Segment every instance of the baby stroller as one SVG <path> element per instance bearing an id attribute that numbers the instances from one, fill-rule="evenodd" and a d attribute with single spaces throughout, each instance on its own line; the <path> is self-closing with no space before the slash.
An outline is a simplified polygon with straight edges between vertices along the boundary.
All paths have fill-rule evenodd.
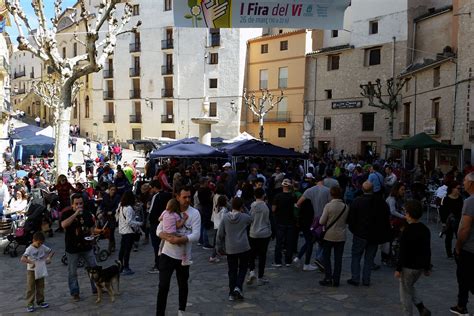
<path id="1" fill-rule="evenodd" d="M 4 254 L 10 254 L 11 257 L 16 257 L 18 254 L 18 246 L 25 246 L 25 248 L 32 243 L 32 237 L 34 233 L 41 230 L 43 219 L 46 213 L 46 209 L 43 205 L 35 204 L 30 204 L 24 218 L 20 218 L 14 221 L 13 222 L 13 232 L 7 236 L 9 242 L 4 250 Z"/>

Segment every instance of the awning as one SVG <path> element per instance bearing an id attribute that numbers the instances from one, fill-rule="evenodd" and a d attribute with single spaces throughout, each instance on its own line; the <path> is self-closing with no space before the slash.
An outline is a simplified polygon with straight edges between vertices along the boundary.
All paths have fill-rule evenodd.
<path id="1" fill-rule="evenodd" d="M 431 148 L 450 149 L 457 148 L 457 146 L 442 143 L 435 140 L 425 133 L 419 133 L 409 138 L 395 141 L 391 143 L 386 145 L 387 147 L 395 149 L 404 150 L 422 148 Z"/>

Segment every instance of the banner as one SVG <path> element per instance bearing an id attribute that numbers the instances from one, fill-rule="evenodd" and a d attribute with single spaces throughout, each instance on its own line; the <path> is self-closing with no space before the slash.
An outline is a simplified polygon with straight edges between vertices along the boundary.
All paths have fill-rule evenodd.
<path id="1" fill-rule="evenodd" d="M 175 26 L 182 27 L 207 28 L 289 28 L 328 29 L 342 29 L 345 9 L 349 6 L 351 0 L 267 0 L 263 1 L 241 0 L 174 0 L 173 5 Z"/>

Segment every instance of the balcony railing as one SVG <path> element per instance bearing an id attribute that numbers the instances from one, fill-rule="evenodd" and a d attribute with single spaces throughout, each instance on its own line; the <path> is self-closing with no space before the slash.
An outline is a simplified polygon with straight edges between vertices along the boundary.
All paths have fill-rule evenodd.
<path id="1" fill-rule="evenodd" d="M 136 77 L 140 76 L 140 71 L 141 73 L 140 69 L 141 71 L 140 67 L 132 67 L 134 68 L 129 68 L 129 76 L 132 77 Z"/>
<path id="2" fill-rule="evenodd" d="M 410 134 L 409 127 L 409 123 L 407 122 L 400 122 L 399 125 L 399 134 L 402 135 L 408 135 Z"/>
<path id="3" fill-rule="evenodd" d="M 132 52 L 140 52 L 141 50 L 141 43 L 139 42 L 133 42 L 135 43 L 130 43 L 129 46 L 129 51 Z"/>
<path id="4" fill-rule="evenodd" d="M 173 96 L 173 89 L 162 89 L 162 97 L 172 98 Z"/>
<path id="5" fill-rule="evenodd" d="M 161 115 L 161 122 L 164 123 L 174 123 L 174 115 L 172 114 L 167 114 L 165 115 Z"/>
<path id="6" fill-rule="evenodd" d="M 130 90 L 130 99 L 137 99 L 141 98 L 141 90 L 139 89 L 132 89 L 134 90 Z"/>
<path id="7" fill-rule="evenodd" d="M 113 115 L 104 115 L 103 118 L 103 123 L 115 123 L 115 116 Z"/>
<path id="8" fill-rule="evenodd" d="M 172 75 L 173 73 L 173 65 L 166 65 L 162 66 L 162 75 Z"/>
<path id="9" fill-rule="evenodd" d="M 25 88 L 21 88 L 19 89 L 18 89 L 16 94 L 25 94 L 25 90 L 26 92 Z"/>
<path id="10" fill-rule="evenodd" d="M 213 47 L 220 46 L 220 34 L 211 34 L 210 41 L 210 46 Z"/>
<path id="11" fill-rule="evenodd" d="M 164 39 L 166 40 L 162 40 L 162 49 L 173 49 L 174 47 L 174 40 L 172 39 Z"/>
<path id="12" fill-rule="evenodd" d="M 275 111 L 273 112 L 268 112 L 264 117 L 264 122 L 291 122 L 291 118 L 290 114 L 292 114 L 288 111 Z M 258 117 L 254 115 L 253 119 L 254 123 L 259 121 Z"/>
<path id="13" fill-rule="evenodd" d="M 103 72 L 103 78 L 107 79 L 108 78 L 113 78 L 113 69 L 111 68 L 109 69 L 104 69 Z"/>
<path id="14" fill-rule="evenodd" d="M 14 79 L 19 78 L 25 76 L 25 71 L 23 70 L 24 71 L 15 72 L 14 75 Z"/>
<path id="15" fill-rule="evenodd" d="M 142 123 L 142 118 L 141 114 L 136 114 L 134 115 L 130 115 L 129 120 L 130 123 Z"/>
<path id="16" fill-rule="evenodd" d="M 114 98 L 114 92 L 113 90 L 109 90 L 107 91 L 103 91 L 103 99 L 106 100 L 110 100 Z"/>

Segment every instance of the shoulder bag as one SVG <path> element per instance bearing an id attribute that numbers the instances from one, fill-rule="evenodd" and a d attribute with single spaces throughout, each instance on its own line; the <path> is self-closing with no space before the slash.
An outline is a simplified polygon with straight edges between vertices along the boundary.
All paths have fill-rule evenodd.
<path id="1" fill-rule="evenodd" d="M 344 205 L 344 208 L 332 223 L 328 225 L 324 225 L 320 224 L 320 217 L 318 216 L 315 217 L 312 224 L 310 228 L 310 230 L 317 241 L 322 241 L 324 238 L 325 234 L 340 218 L 344 213 L 346 209 L 347 205 Z"/>

